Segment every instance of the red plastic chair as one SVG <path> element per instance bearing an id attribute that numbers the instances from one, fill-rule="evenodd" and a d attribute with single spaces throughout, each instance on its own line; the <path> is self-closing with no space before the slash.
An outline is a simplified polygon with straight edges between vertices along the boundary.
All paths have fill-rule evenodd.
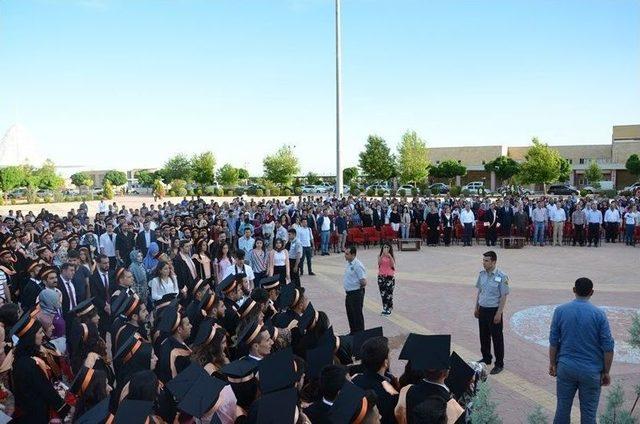
<path id="1" fill-rule="evenodd" d="M 636 226 L 634 230 L 634 234 L 633 239 L 634 239 L 634 243 L 640 243 L 640 226 Z"/>
<path id="2" fill-rule="evenodd" d="M 330 241 L 329 239 L 330 248 L 331 248 L 337 253 L 338 251 L 339 235 L 337 231 L 335 231 L 330 234 Z"/>
<path id="3" fill-rule="evenodd" d="M 348 229 L 347 237 L 350 238 L 352 243 L 356 245 L 364 245 L 365 243 L 365 238 L 361 228 L 357 227 L 353 227 L 353 228 Z"/>
<path id="4" fill-rule="evenodd" d="M 463 236 L 464 230 L 464 226 L 463 228 L 462 224 L 458 221 L 457 220 L 454 226 L 453 235 L 455 240 L 458 245 Z"/>
<path id="5" fill-rule="evenodd" d="M 397 239 L 397 234 L 392 228 L 390 224 L 386 224 L 382 226 L 381 233 L 381 240 L 388 242 L 391 242 Z"/>
<path id="6" fill-rule="evenodd" d="M 423 222 L 420 228 L 420 237 L 423 241 L 423 242 L 427 239 L 428 231 L 428 227 L 426 223 L 427 222 Z"/>
<path id="7" fill-rule="evenodd" d="M 375 244 L 373 245 L 380 243 L 381 237 L 380 231 L 379 231 L 374 227 L 367 227 L 363 228 L 363 234 L 365 239 L 365 243 L 368 245 L 371 244 Z"/>
<path id="8" fill-rule="evenodd" d="M 485 238 L 486 232 L 486 226 L 485 228 L 484 223 L 485 222 L 477 220 L 475 225 L 476 233 L 475 235 L 477 244 L 480 244 L 480 240 Z"/>
<path id="9" fill-rule="evenodd" d="M 574 236 L 574 229 L 571 223 L 570 222 L 566 222 L 564 223 L 563 232 L 563 241 L 566 243 L 570 243 Z"/>

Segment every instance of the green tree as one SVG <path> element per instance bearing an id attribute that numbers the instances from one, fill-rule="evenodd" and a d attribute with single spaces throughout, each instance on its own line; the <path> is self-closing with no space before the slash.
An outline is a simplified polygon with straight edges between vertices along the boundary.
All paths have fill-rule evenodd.
<path id="1" fill-rule="evenodd" d="M 359 157 L 359 167 L 368 178 L 372 180 L 379 180 L 388 181 L 395 173 L 395 158 L 391 153 L 386 141 L 382 138 L 375 135 L 370 135 L 367 140 L 364 151 L 360 152 Z"/>
<path id="2" fill-rule="evenodd" d="M 591 161 L 589 165 L 585 171 L 585 177 L 588 183 L 596 188 L 600 188 L 600 182 L 603 177 L 602 171 L 598 164 L 594 161 Z"/>
<path id="3" fill-rule="evenodd" d="M 140 170 L 136 172 L 135 177 L 140 185 L 144 187 L 152 187 L 155 181 L 163 177 L 157 172 L 152 172 L 149 170 L 143 169 L 145 170 Z"/>
<path id="4" fill-rule="evenodd" d="M 293 177 L 300 172 L 299 162 L 290 145 L 282 145 L 274 154 L 266 156 L 263 160 L 263 168 L 265 177 L 274 183 L 279 184 L 289 184 Z"/>
<path id="5" fill-rule="evenodd" d="M 183 154 L 179 154 L 166 161 L 161 171 L 162 178 L 165 183 L 168 184 L 177 179 L 182 179 L 188 181 L 192 181 L 192 172 L 191 161 Z"/>
<path id="6" fill-rule="evenodd" d="M 632 154 L 627 160 L 625 164 L 625 168 L 633 175 L 637 178 L 636 179 L 640 177 L 640 157 L 636 154 Z"/>
<path id="7" fill-rule="evenodd" d="M 239 175 L 238 169 L 227 163 L 220 168 L 217 173 L 217 178 L 218 182 L 224 186 L 232 186 L 238 183 Z"/>
<path id="8" fill-rule="evenodd" d="M 433 167 L 431 167 L 429 173 L 433 176 L 437 178 L 446 178 L 451 186 L 452 185 L 453 179 L 458 176 L 464 176 L 467 171 L 466 167 L 457 161 L 452 159 L 448 159 L 443 161 L 439 164 Z"/>
<path id="9" fill-rule="evenodd" d="M 93 185 L 93 181 L 92 179 L 87 173 L 83 172 L 79 172 L 72 174 L 70 177 L 71 182 L 79 189 L 82 187 L 89 187 Z"/>
<path id="10" fill-rule="evenodd" d="M 216 161 L 215 157 L 211 151 L 207 151 L 198 155 L 194 155 L 191 160 L 191 174 L 194 181 L 204 187 L 213 183 L 214 179 Z"/>
<path id="11" fill-rule="evenodd" d="M 26 174 L 26 167 L 22 166 L 8 166 L 0 169 L 0 189 L 4 192 L 5 200 L 9 192 L 15 188 L 25 184 Z"/>
<path id="12" fill-rule="evenodd" d="M 624 399 L 624 392 L 620 384 L 615 384 L 607 396 L 605 410 L 600 416 L 599 422 L 602 424 L 632 424 L 637 422 L 630 412 L 623 409 Z"/>
<path id="13" fill-rule="evenodd" d="M 104 179 L 110 182 L 114 186 L 124 186 L 127 182 L 127 177 L 125 172 L 116 170 L 110 170 L 105 173 Z"/>
<path id="14" fill-rule="evenodd" d="M 113 186 L 110 180 L 105 179 L 103 182 L 103 196 L 107 199 L 113 199 L 114 195 L 114 191 Z"/>
<path id="15" fill-rule="evenodd" d="M 513 177 L 518 174 L 520 169 L 520 165 L 516 161 L 509 157 L 505 156 L 500 156 L 489 162 L 484 165 L 485 171 L 490 172 L 494 172 L 499 181 L 503 182 L 508 181 Z"/>
<path id="16" fill-rule="evenodd" d="M 419 137 L 415 131 L 407 131 L 402 137 L 402 139 L 398 147 L 397 172 L 400 178 L 401 182 L 405 183 L 412 182 L 419 182 L 425 179 L 428 174 L 429 163 L 427 146 L 425 142 Z"/>
<path id="17" fill-rule="evenodd" d="M 546 185 L 553 182 L 558 181 L 563 173 L 568 177 L 567 168 L 569 162 L 562 158 L 558 151 L 539 141 L 537 137 L 532 138 L 532 146 L 528 150 L 525 156 L 525 161 L 521 164 L 519 178 L 523 184 L 541 184 L 546 194 Z"/>
<path id="18" fill-rule="evenodd" d="M 171 190 L 175 196 L 186 196 L 188 192 L 187 187 L 186 189 L 187 183 L 187 181 L 182 179 L 174 179 L 171 183 Z"/>
<path id="19" fill-rule="evenodd" d="M 56 173 L 55 165 L 52 160 L 47 159 L 40 168 L 36 169 L 34 173 L 35 181 L 37 181 L 37 185 L 39 189 L 57 190 L 61 189 L 64 185 L 65 181 L 61 176 Z"/>
<path id="20" fill-rule="evenodd" d="M 565 182 L 569 181 L 571 173 L 571 165 L 567 159 L 561 157 L 560 160 L 560 173 L 558 179 L 559 182 Z"/>
<path id="21" fill-rule="evenodd" d="M 479 383 L 473 402 L 473 409 L 471 415 L 471 424 L 501 424 L 502 420 L 498 416 L 496 412 L 496 403 L 490 399 L 490 394 L 491 394 L 488 382 L 484 381 L 484 382 Z"/>
<path id="22" fill-rule="evenodd" d="M 250 176 L 248 170 L 244 168 L 238 168 L 238 178 L 241 180 L 245 180 L 249 179 Z"/>
<path id="23" fill-rule="evenodd" d="M 321 180 L 316 173 L 312 172 L 308 172 L 306 176 L 307 185 L 308 184 L 317 185 L 321 183 L 322 182 Z"/>
<path id="24" fill-rule="evenodd" d="M 359 173 L 359 171 L 358 167 L 348 167 L 343 169 L 343 180 L 344 184 L 349 185 L 351 184 L 354 179 L 358 177 Z"/>

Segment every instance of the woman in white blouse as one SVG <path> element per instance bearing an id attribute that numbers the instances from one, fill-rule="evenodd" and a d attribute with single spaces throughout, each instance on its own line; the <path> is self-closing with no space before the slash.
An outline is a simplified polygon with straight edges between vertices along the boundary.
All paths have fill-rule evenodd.
<path id="1" fill-rule="evenodd" d="M 167 294 L 174 294 L 177 296 L 179 293 L 179 289 L 176 275 L 172 273 L 171 268 L 166 262 L 159 262 L 156 271 L 156 277 L 149 282 L 149 286 L 151 290 L 151 296 L 153 301 L 157 301 L 163 298 Z"/>

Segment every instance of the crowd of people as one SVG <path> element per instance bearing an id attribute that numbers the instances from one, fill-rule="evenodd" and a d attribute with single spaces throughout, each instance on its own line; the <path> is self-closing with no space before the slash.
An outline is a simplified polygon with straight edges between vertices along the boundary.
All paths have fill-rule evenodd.
<path id="1" fill-rule="evenodd" d="M 240 198 L 220 203 L 199 198 L 130 209 L 101 201 L 92 217 L 85 202 L 62 217 L 43 210 L 38 214 L 9 211 L 0 224 L 0 343 L 0 357 L 5 409 L 17 423 L 45 423 L 55 419 L 97 423 L 179 422 L 266 423 L 442 423 L 467 421 L 469 401 L 478 381 L 487 375 L 481 363 L 468 363 L 450 350 L 450 336 L 409 335 L 399 357 L 407 362 L 399 379 L 391 374 L 388 342 L 380 328 L 364 329 L 364 322 L 351 325 L 350 335 L 334 335 L 329 316 L 312 305 L 300 281 L 306 267 L 311 276 L 313 252 L 345 251 L 347 261 L 355 259 L 355 248 L 347 248 L 349 228 L 390 226 L 401 237 L 408 237 L 425 223 L 429 244 L 450 243 L 456 227 L 462 227 L 465 245 L 480 222 L 487 232 L 486 244 L 494 244 L 497 233 L 512 234 L 533 226 L 535 242 L 546 243 L 538 225 L 553 227 L 553 240 L 563 241 L 561 229 L 556 240 L 556 222 L 567 221 L 590 237 L 596 211 L 605 224 L 608 243 L 617 241 L 621 221 L 640 225 L 636 199 L 621 198 L 609 203 L 588 204 L 593 211 L 579 219 L 584 199 L 543 199 L 535 203 L 524 197 L 491 201 L 475 198 L 468 200 L 446 197 L 434 199 L 307 198 L 257 201 Z M 395 263 L 391 246 L 383 243 L 379 257 L 378 283 L 383 301 L 383 314 L 392 313 Z M 360 278 L 355 270 L 354 285 Z"/>

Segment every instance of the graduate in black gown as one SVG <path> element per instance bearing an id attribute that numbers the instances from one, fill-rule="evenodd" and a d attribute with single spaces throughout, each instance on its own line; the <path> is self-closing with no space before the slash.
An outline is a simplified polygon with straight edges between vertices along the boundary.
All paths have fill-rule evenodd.
<path id="1" fill-rule="evenodd" d="M 13 351 L 14 358 L 10 375 L 11 381 L 11 388 L 15 398 L 15 409 L 12 422 L 29 424 L 48 423 L 50 419 L 56 417 L 63 419 L 69 411 L 70 407 L 58 393 L 51 382 L 51 370 L 39 355 L 44 336 L 44 332 L 39 322 L 30 313 L 26 313 L 12 329 L 12 334 L 18 338 L 18 342 Z"/>

